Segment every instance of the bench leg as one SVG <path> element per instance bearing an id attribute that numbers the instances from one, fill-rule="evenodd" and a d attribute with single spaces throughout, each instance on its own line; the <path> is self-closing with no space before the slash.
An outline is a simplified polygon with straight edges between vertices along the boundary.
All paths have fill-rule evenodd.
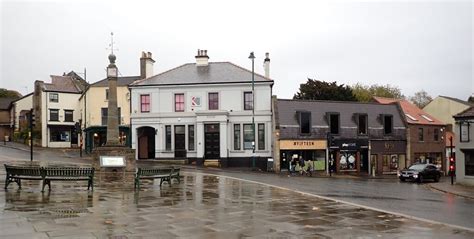
<path id="1" fill-rule="evenodd" d="M 15 181 L 19 187 L 20 190 L 21 188 L 21 179 L 15 179 Z"/>
<path id="2" fill-rule="evenodd" d="M 90 179 L 88 181 L 88 186 L 87 190 L 89 190 L 91 188 L 93 192 L 93 181 L 94 180 Z"/>
<path id="3" fill-rule="evenodd" d="M 134 189 L 137 189 L 137 187 L 139 191 L 140 189 L 140 181 L 139 177 L 136 177 L 135 180 L 134 185 Z"/>
<path id="4" fill-rule="evenodd" d="M 10 177 L 8 176 L 10 175 L 7 175 L 5 181 L 5 188 L 4 189 L 6 190 L 8 186 L 12 181 Z"/>

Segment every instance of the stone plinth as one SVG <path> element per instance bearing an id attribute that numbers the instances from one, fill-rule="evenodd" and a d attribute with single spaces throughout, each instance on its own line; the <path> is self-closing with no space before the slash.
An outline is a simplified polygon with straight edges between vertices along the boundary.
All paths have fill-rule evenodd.
<path id="1" fill-rule="evenodd" d="M 94 182 L 99 186 L 116 187 L 133 187 L 134 183 L 134 175 L 136 171 L 136 167 L 135 150 L 130 148 L 118 146 L 105 146 L 95 148 L 93 152 L 93 166 L 96 170 Z M 123 156 L 125 159 L 125 167 L 101 167 L 100 162 L 100 156 Z"/>

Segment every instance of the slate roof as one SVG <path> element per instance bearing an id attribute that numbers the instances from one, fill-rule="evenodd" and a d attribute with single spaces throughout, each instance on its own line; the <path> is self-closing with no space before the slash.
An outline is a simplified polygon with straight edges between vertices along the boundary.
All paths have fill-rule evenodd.
<path id="1" fill-rule="evenodd" d="M 454 115 L 453 117 L 457 119 L 460 118 L 474 118 L 474 106 L 471 107 L 463 111 L 458 114 Z"/>
<path id="2" fill-rule="evenodd" d="M 140 76 L 127 76 L 125 77 L 118 77 L 117 82 L 117 86 L 127 86 L 134 82 L 135 81 L 140 79 Z M 108 83 L 107 78 L 102 80 L 101 80 L 92 84 L 91 83 L 91 87 L 108 87 Z"/>
<path id="3" fill-rule="evenodd" d="M 427 125 L 446 125 L 446 124 L 435 118 L 416 106 L 408 101 L 403 99 L 398 99 L 379 97 L 373 97 L 376 102 L 383 104 L 389 104 L 398 103 L 403 111 L 406 117 L 405 118 L 406 122 L 410 124 Z"/>
<path id="4" fill-rule="evenodd" d="M 44 83 L 44 90 L 47 91 L 63 92 L 70 93 L 81 93 L 82 91 L 81 86 L 77 83 L 76 83 L 74 78 L 70 76 L 61 76 L 51 75 L 52 82 L 50 83 Z"/>
<path id="5" fill-rule="evenodd" d="M 252 82 L 252 73 L 251 71 L 229 62 L 211 62 L 206 66 L 198 66 L 194 63 L 188 63 L 156 75 L 137 82 L 130 86 L 155 85 L 181 85 L 204 84 L 231 83 Z M 274 82 L 269 78 L 267 78 L 259 74 L 255 73 L 255 82 Z"/>
<path id="6" fill-rule="evenodd" d="M 12 102 L 16 100 L 15 98 L 0 98 L 0 110 L 8 110 L 10 107 Z"/>

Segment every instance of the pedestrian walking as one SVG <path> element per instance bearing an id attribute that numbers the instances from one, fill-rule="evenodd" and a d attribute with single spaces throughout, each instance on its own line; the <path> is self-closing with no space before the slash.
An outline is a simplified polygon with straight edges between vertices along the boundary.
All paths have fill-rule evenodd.
<path id="1" fill-rule="evenodd" d="M 298 164 L 300 168 L 300 174 L 302 175 L 304 171 L 305 162 L 302 156 L 299 156 L 299 159 Z"/>

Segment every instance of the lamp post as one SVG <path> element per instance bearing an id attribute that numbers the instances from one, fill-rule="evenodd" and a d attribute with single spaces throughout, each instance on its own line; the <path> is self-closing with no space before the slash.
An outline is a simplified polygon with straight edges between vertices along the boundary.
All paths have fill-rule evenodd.
<path id="1" fill-rule="evenodd" d="M 254 94 L 254 78 L 255 74 L 254 69 L 254 58 L 255 60 L 254 52 L 251 52 L 249 58 L 252 62 L 252 132 L 253 136 L 252 147 L 252 169 L 255 169 L 255 129 L 255 125 L 254 118 L 255 113 Z"/>

